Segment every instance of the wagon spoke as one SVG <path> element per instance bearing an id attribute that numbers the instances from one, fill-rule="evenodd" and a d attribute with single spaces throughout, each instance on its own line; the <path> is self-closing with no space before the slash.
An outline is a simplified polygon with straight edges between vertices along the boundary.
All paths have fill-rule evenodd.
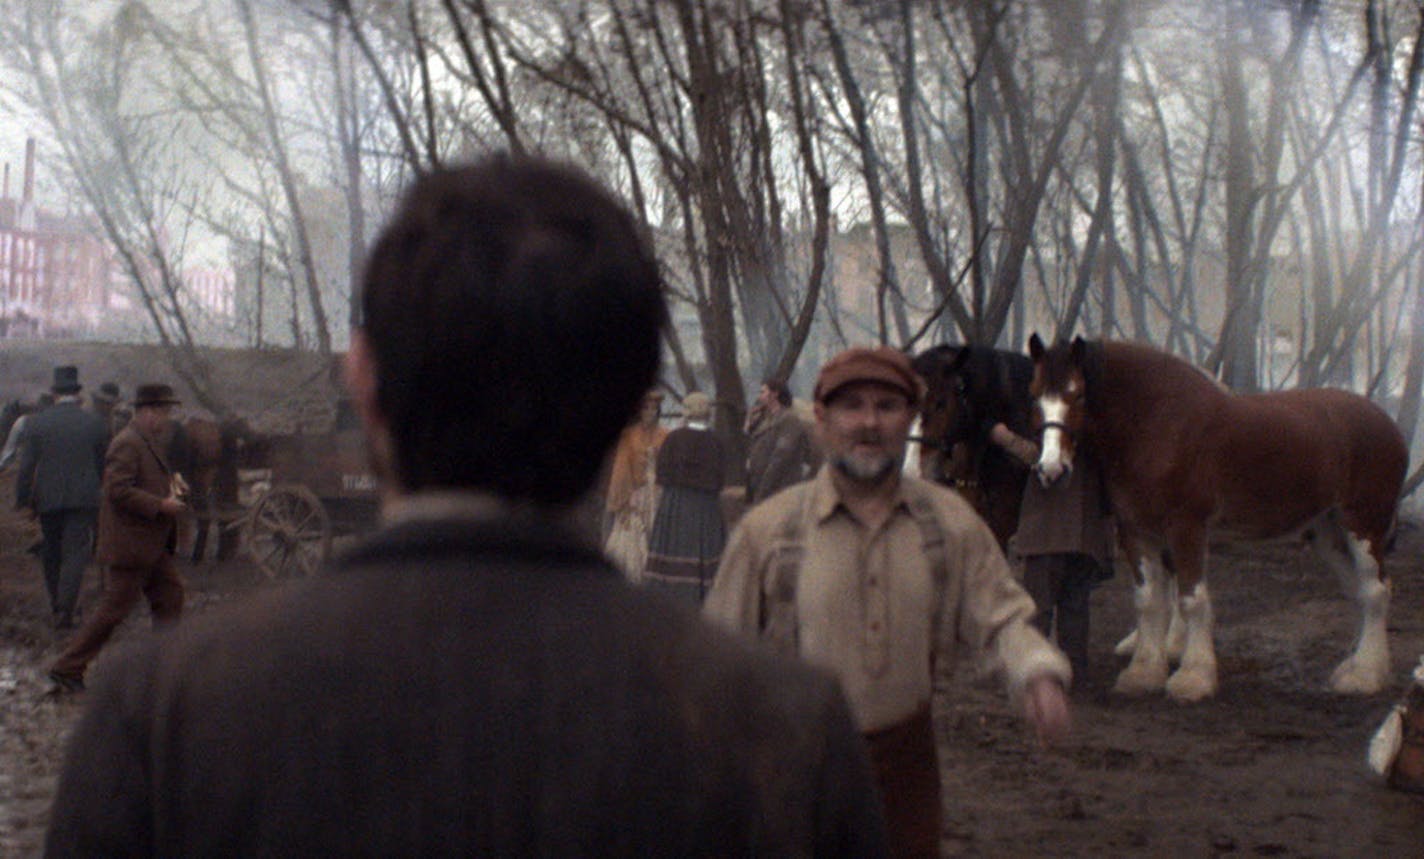
<path id="1" fill-rule="evenodd" d="M 269 540 L 266 551 L 259 556 L 258 561 L 258 565 L 266 569 L 269 576 L 276 572 L 275 568 L 270 568 L 270 563 L 276 555 L 282 552 L 283 548 L 279 540 Z"/>
<path id="2" fill-rule="evenodd" d="M 293 531 L 299 534 L 305 534 L 308 523 L 318 516 L 318 512 L 315 508 L 307 507 L 304 510 L 305 514 L 300 521 L 293 525 Z"/>

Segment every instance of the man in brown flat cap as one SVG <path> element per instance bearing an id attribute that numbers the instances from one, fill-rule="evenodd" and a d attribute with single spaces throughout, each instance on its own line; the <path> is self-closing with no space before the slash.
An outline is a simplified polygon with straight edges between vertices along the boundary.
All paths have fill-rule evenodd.
<path id="1" fill-rule="evenodd" d="M 966 502 L 946 488 L 900 473 L 908 435 L 924 387 L 907 358 L 893 348 L 848 348 L 822 368 L 814 393 L 816 422 L 827 461 L 814 479 L 787 489 L 749 511 L 732 535 L 704 609 L 707 616 L 831 670 L 840 678 L 878 774 L 894 856 L 937 856 L 941 795 L 930 710 L 936 670 L 952 668 L 961 641 L 1002 668 L 1009 690 L 1042 742 L 1065 737 L 1071 723 L 1065 692 L 1072 674 L 1066 658 L 1033 627 L 1034 602 L 1013 578 L 992 533 Z"/>

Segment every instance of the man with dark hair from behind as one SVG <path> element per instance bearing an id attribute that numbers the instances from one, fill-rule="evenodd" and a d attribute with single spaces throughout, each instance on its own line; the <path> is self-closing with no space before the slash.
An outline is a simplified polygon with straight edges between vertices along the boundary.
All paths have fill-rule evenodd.
<path id="1" fill-rule="evenodd" d="M 384 529 L 346 555 L 332 572 L 238 607 L 191 620 L 163 642 L 141 642 L 122 665 L 99 674 L 68 754 L 51 819 L 48 855 L 539 856 L 882 855 L 884 834 L 866 759 L 839 688 L 826 675 L 751 649 L 701 622 L 693 612 L 631 585 L 597 551 L 597 534 L 579 532 L 577 510 L 607 453 L 654 380 L 666 311 L 656 266 L 625 209 L 578 171 L 540 161 L 494 159 L 472 167 L 437 170 L 418 181 L 372 249 L 363 284 L 364 327 L 353 334 L 346 375 L 384 485 Z"/>

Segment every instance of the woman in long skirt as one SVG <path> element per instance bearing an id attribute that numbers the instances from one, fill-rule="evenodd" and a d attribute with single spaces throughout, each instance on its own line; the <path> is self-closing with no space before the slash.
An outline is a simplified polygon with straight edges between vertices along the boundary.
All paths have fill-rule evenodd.
<path id="1" fill-rule="evenodd" d="M 644 579 L 646 586 L 662 590 L 695 606 L 700 605 L 715 575 L 726 537 L 720 504 L 725 462 L 723 446 L 710 429 L 711 402 L 705 394 L 692 391 L 684 400 L 685 425 L 670 432 L 657 452 L 656 469 L 659 498 L 649 541 L 649 551 Z"/>
<path id="2" fill-rule="evenodd" d="M 646 395 L 638 418 L 624 430 L 613 457 L 605 503 L 605 513 L 609 526 L 605 544 L 605 552 L 631 581 L 641 581 L 645 567 L 650 531 L 656 507 L 655 456 L 669 432 L 657 424 L 663 393 L 653 390 Z"/>

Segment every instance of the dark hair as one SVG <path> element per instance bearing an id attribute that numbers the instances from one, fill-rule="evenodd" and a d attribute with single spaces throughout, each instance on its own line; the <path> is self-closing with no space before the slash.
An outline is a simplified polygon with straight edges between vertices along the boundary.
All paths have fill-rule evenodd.
<path id="1" fill-rule="evenodd" d="M 763 385 L 769 389 L 782 406 L 789 406 L 792 402 L 792 395 L 788 385 L 784 380 L 773 378 L 763 380 Z"/>
<path id="2" fill-rule="evenodd" d="M 656 263 L 627 211 L 591 179 L 573 168 L 539 160 L 495 157 L 470 166 L 437 170 L 417 180 L 370 252 L 363 283 L 363 327 L 376 363 L 378 405 L 393 435 L 395 480 L 407 491 L 443 486 L 482 489 L 516 500 L 557 505 L 574 501 L 593 483 L 604 457 L 654 381 L 667 314 Z"/>

